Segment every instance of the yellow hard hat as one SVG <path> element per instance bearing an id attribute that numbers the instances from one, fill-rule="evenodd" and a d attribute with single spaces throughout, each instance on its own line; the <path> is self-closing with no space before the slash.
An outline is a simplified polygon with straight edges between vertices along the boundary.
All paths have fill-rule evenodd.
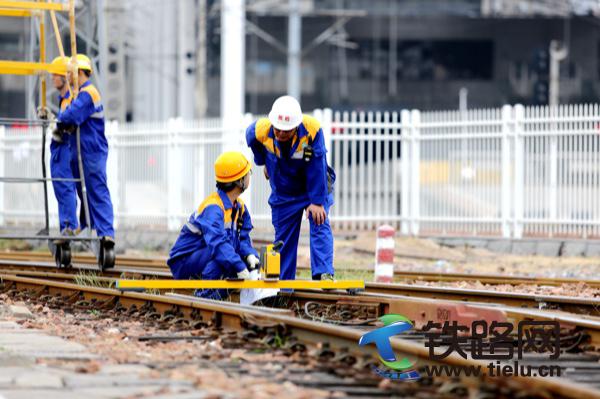
<path id="1" fill-rule="evenodd" d="M 228 151 L 220 155 L 214 163 L 216 180 L 217 182 L 226 183 L 237 181 L 246 175 L 251 170 L 251 164 L 245 156 L 240 151 Z"/>
<path id="2" fill-rule="evenodd" d="M 69 61 L 69 57 L 63 57 L 59 56 L 55 58 L 54 58 L 50 64 L 50 67 L 49 71 L 50 73 L 59 75 L 66 76 L 67 72 L 67 66 Z"/>
<path id="3" fill-rule="evenodd" d="M 77 54 L 75 59 L 79 70 L 86 70 L 90 72 L 91 74 L 92 70 L 92 63 L 89 57 L 83 54 Z"/>

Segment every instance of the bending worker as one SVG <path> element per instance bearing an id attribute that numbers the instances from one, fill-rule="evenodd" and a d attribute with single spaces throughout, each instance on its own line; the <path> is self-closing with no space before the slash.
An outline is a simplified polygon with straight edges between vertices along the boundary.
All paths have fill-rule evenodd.
<path id="1" fill-rule="evenodd" d="M 250 181 L 251 164 L 241 152 L 233 151 L 221 154 L 214 163 L 217 191 L 207 197 L 182 228 L 179 236 L 170 252 L 168 263 L 175 279 L 195 279 L 214 280 L 234 277 L 246 279 L 250 277 L 249 269 L 255 269 L 259 265 L 258 252 L 253 248 L 250 233 L 252 226 L 250 214 L 239 196 L 248 188 Z M 195 295 L 212 299 L 222 299 L 228 296 L 227 290 L 200 290 Z"/>
<path id="2" fill-rule="evenodd" d="M 333 263 L 333 237 L 328 218 L 329 209 L 333 204 L 333 184 L 335 180 L 335 173 L 327 164 L 323 132 L 318 121 L 311 116 L 303 115 L 298 101 L 290 96 L 282 96 L 275 101 L 267 118 L 260 119 L 249 126 L 246 132 L 246 140 L 254 154 L 254 160 L 257 165 L 265 165 L 265 175 L 269 180 L 272 192 L 268 200 L 272 210 L 272 220 L 275 231 L 275 241 L 282 241 L 280 279 L 285 280 L 295 279 L 298 243 L 302 218 L 305 210 L 310 223 L 310 253 L 312 278 L 316 280 L 332 280 L 334 272 Z"/>
<path id="3" fill-rule="evenodd" d="M 74 235 L 78 228 L 76 186 L 75 181 L 57 181 L 53 180 L 52 183 L 54 191 L 58 204 L 58 211 L 60 231 L 62 235 Z M 55 131 L 52 136 L 50 147 L 50 169 L 52 178 L 58 178 L 73 179 L 73 174 L 71 170 L 71 151 L 68 137 L 63 137 Z M 69 61 L 69 57 L 56 57 L 51 64 L 51 77 L 53 86 L 59 93 L 58 97 L 59 103 L 59 110 L 58 117 L 64 111 L 70 103 L 71 99 L 66 80 L 66 75 L 67 65 Z"/>
<path id="4" fill-rule="evenodd" d="M 89 208 L 91 228 L 96 230 L 104 248 L 114 248 L 113 207 L 107 183 L 106 167 L 108 152 L 108 144 L 105 134 L 105 124 L 101 99 L 99 92 L 91 82 L 92 67 L 90 59 L 86 55 L 78 54 L 75 59 L 78 69 L 79 92 L 68 107 L 57 117 L 59 129 L 64 133 L 73 132 L 69 127 L 76 126 L 80 128 L 81 151 Z M 75 134 L 70 134 L 69 139 L 71 152 L 70 161 L 72 173 L 75 178 L 79 178 L 77 143 Z M 81 184 L 77 182 L 77 192 L 81 203 L 83 203 Z M 84 219 L 80 218 L 81 229 L 87 227 Z M 73 81 L 74 77 L 69 73 L 68 78 Z"/>

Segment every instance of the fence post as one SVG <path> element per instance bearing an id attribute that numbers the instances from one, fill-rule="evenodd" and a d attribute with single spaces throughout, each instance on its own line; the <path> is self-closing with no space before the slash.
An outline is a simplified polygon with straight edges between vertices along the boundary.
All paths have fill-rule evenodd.
<path id="1" fill-rule="evenodd" d="M 245 113 L 242 120 L 242 124 L 241 133 L 238 138 L 238 142 L 241 147 L 243 152 L 251 163 L 252 166 L 255 170 L 255 165 L 253 161 L 253 154 L 250 148 L 247 146 L 245 133 L 247 128 L 253 121 L 253 115 L 250 113 Z M 253 211 L 252 204 L 252 193 L 257 192 L 252 185 L 256 184 L 256 180 L 250 183 L 250 189 L 245 191 L 241 196 L 243 201 L 252 214 Z M 252 179 L 257 179 L 262 178 L 262 170 L 260 174 L 259 174 L 254 170 L 254 176 L 252 176 Z"/>
<path id="2" fill-rule="evenodd" d="M 168 153 L 167 176 L 167 220 L 168 230 L 173 231 L 180 228 L 179 216 L 182 212 L 181 208 L 182 204 L 182 164 L 181 147 L 179 141 L 179 130 L 182 126 L 182 122 L 181 118 L 174 119 L 172 118 L 168 120 Z"/>
<path id="3" fill-rule="evenodd" d="M 238 134 L 240 130 L 240 126 L 244 123 L 245 119 L 245 114 L 240 114 L 233 120 L 230 118 L 221 118 L 222 130 L 223 131 L 222 150 L 223 152 L 228 151 L 239 151 L 241 148 Z M 244 133 L 246 127 L 248 127 L 244 125 Z"/>
<path id="4" fill-rule="evenodd" d="M 118 139 L 119 125 L 118 121 L 106 122 L 106 130 L 109 147 L 107 162 L 107 177 L 108 185 L 113 207 L 114 220 L 113 224 L 115 229 L 118 228 L 119 220 L 118 213 L 120 202 L 119 171 L 118 158 L 119 154 L 118 145 Z"/>
<path id="5" fill-rule="evenodd" d="M 515 174 L 514 197 L 514 216 L 513 237 L 517 239 L 522 238 L 523 232 L 524 206 L 524 140 L 523 133 L 524 108 L 520 103 L 514 107 L 515 113 L 514 125 L 515 155 Z"/>
<path id="6" fill-rule="evenodd" d="M 200 203 L 208 194 L 205 189 L 206 185 L 204 170 L 211 164 L 206 160 L 206 149 L 207 145 L 203 139 L 205 134 L 203 131 L 204 128 L 209 128 L 213 127 L 209 121 L 201 120 L 195 126 L 198 130 L 198 136 L 202 138 L 199 144 L 193 146 L 196 148 L 196 160 L 195 167 L 197 175 L 193 180 L 192 200 L 192 204 L 185 204 L 185 206 L 197 207 Z M 188 211 L 187 207 L 184 212 Z M 192 176 L 196 175 L 192 172 Z"/>
<path id="7" fill-rule="evenodd" d="M 420 225 L 419 221 L 420 217 L 420 111 L 416 110 L 412 110 L 411 113 L 412 135 L 412 146 L 411 169 L 411 187 L 410 191 L 411 199 L 411 234 L 415 236 L 419 234 Z"/>
<path id="8" fill-rule="evenodd" d="M 5 139 L 6 135 L 6 130 L 5 126 L 0 125 L 0 177 L 6 177 L 5 169 L 5 165 L 6 143 Z M 5 189 L 5 184 L 1 183 L 0 186 L 0 225 L 5 225 Z"/>
<path id="9" fill-rule="evenodd" d="M 322 127 L 324 139 L 325 144 L 327 151 L 326 155 L 328 164 L 331 165 L 332 161 L 332 152 L 333 148 L 332 143 L 332 124 L 333 114 L 331 109 L 327 108 L 323 110 L 322 119 Z"/>
<path id="10" fill-rule="evenodd" d="M 410 215 L 410 169 L 411 135 L 412 128 L 410 118 L 410 112 L 407 110 L 401 110 L 401 155 L 400 153 L 401 170 L 400 174 L 401 180 L 401 199 L 400 204 L 401 226 L 401 235 L 408 235 L 410 231 L 410 225 L 409 221 Z"/>
<path id="11" fill-rule="evenodd" d="M 549 207 L 549 217 L 551 221 L 556 221 L 558 213 L 558 168 L 558 136 L 554 134 L 557 129 L 558 131 L 558 124 L 555 119 L 559 116 L 558 105 L 554 105 L 549 107 L 547 115 L 552 121 L 550 124 L 550 132 L 549 160 L 550 164 L 549 167 L 550 180 Z M 556 232 L 556 225 L 551 225 L 550 232 L 551 235 Z"/>
<path id="12" fill-rule="evenodd" d="M 509 105 L 504 105 L 501 112 L 502 124 L 501 155 L 501 174 L 502 178 L 501 183 L 501 207 L 502 229 L 502 236 L 505 238 L 510 238 L 511 233 L 510 220 L 512 191 L 511 188 L 511 176 L 510 147 L 511 143 L 509 138 L 510 136 L 512 113 L 512 107 Z"/>

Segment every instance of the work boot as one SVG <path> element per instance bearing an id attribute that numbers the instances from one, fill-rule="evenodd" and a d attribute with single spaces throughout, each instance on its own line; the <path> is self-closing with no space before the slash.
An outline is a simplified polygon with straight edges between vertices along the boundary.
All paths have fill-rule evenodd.
<path id="1" fill-rule="evenodd" d="M 115 244 L 115 241 L 113 237 L 107 236 L 105 236 L 101 238 L 102 246 L 107 249 L 109 249 L 114 248 Z"/>
<path id="2" fill-rule="evenodd" d="M 66 236 L 75 236 L 77 231 L 78 230 L 73 230 L 69 227 L 65 227 L 61 232 L 61 235 Z"/>
<path id="3" fill-rule="evenodd" d="M 334 276 L 331 274 L 327 273 L 323 273 L 318 277 L 320 277 L 320 281 L 334 281 Z M 325 289 L 327 288 L 323 288 L 324 291 L 330 291 L 335 290 L 331 288 Z"/>
<path id="4" fill-rule="evenodd" d="M 75 233 L 71 228 L 67 227 L 65 227 L 60 233 L 61 236 L 70 237 L 75 235 Z M 68 242 L 70 240 L 62 239 L 53 240 L 56 245 L 62 245 Z"/>

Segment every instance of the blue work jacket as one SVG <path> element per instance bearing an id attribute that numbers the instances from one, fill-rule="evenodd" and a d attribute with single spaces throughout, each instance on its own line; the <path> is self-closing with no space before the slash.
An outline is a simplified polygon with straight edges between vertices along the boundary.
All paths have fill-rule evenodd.
<path id="1" fill-rule="evenodd" d="M 188 221 L 182 228 L 179 236 L 169 255 L 169 263 L 179 257 L 188 255 L 196 251 L 206 251 L 206 256 L 202 259 L 214 260 L 222 265 L 227 269 L 239 272 L 245 269 L 247 264 L 242 260 L 251 254 L 258 256 L 257 252 L 252 246 L 250 232 L 253 228 L 250 215 L 242 200 L 238 198 L 233 205 L 225 192 L 218 190 L 207 197 L 193 214 L 189 217 Z"/>
<path id="2" fill-rule="evenodd" d="M 282 151 L 282 146 L 275 138 L 273 128 L 268 118 L 262 118 L 251 124 L 246 131 L 246 140 L 248 145 L 253 151 L 255 163 L 266 167 L 272 192 L 269 199 L 270 205 L 282 205 L 288 202 L 296 201 L 300 198 L 305 197 L 309 203 L 317 205 L 331 205 L 332 199 L 333 184 L 335 180 L 335 174 L 332 168 L 327 165 L 326 150 L 323 133 L 318 120 L 305 114 L 292 140 L 288 151 Z M 306 156 L 310 153 L 310 157 Z"/>

